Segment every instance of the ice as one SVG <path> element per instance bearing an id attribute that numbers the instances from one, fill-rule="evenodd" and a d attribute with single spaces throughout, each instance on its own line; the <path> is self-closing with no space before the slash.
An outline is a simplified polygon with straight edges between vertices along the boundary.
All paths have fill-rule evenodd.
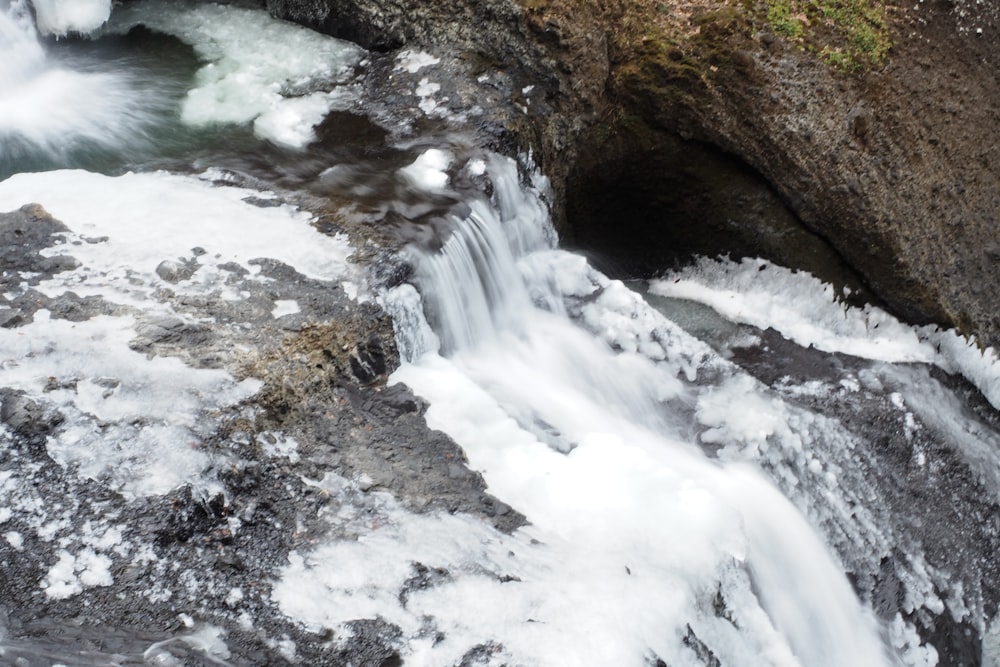
<path id="1" fill-rule="evenodd" d="M 251 395 L 259 387 L 254 381 L 238 383 L 225 371 L 190 368 L 175 358 L 160 357 L 148 358 L 128 347 L 135 334 L 132 318 L 99 316 L 83 322 L 49 319 L 44 311 L 37 312 L 34 321 L 17 329 L 0 329 L 0 347 L 3 351 L 0 367 L 0 383 L 43 399 L 45 405 L 60 411 L 66 421 L 47 443 L 50 454 L 63 465 L 75 464 L 81 475 L 105 481 L 129 496 L 162 493 L 197 479 L 210 462 L 208 456 L 197 448 L 201 431 L 213 423 L 206 413 Z M 46 391 L 51 377 L 63 382 L 68 388 Z M 93 382 L 110 376 L 116 381 L 112 389 Z"/>
<path id="2" fill-rule="evenodd" d="M 85 587 L 102 586 L 109 586 L 114 582 L 110 572 L 111 562 L 109 557 L 89 549 L 82 549 L 75 556 L 64 549 L 59 552 L 59 559 L 48 571 L 41 585 L 48 597 L 59 600 L 68 598 L 81 592 Z"/>
<path id="3" fill-rule="evenodd" d="M 823 283 L 808 273 L 794 272 L 761 259 L 745 259 L 738 263 L 725 259 L 703 259 L 692 266 L 651 282 L 650 291 L 658 295 L 688 299 L 709 305 L 728 319 L 764 328 L 772 327 L 799 344 L 830 352 L 841 352 L 866 358 L 897 362 L 930 361 L 934 356 L 934 347 L 922 340 L 914 330 L 876 307 L 850 308 L 836 301 L 833 287 Z"/>
<path id="4" fill-rule="evenodd" d="M 168 286 L 175 293 L 225 293 L 227 272 L 219 267 L 229 261 L 254 269 L 249 260 L 264 256 L 288 263 L 309 277 L 333 282 L 353 272 L 346 259 L 349 247 L 345 239 L 322 235 L 310 225 L 310 215 L 287 206 L 257 207 L 242 200 L 258 193 L 235 187 L 214 187 L 208 180 L 157 173 L 109 177 L 81 171 L 61 171 L 17 175 L 0 183 L 0 209 L 13 209 L 29 201 L 38 201 L 73 230 L 45 253 L 72 255 L 81 265 L 41 282 L 36 288 L 55 298 L 69 291 L 136 308 L 153 317 L 179 318 L 153 295 L 165 284 L 155 270 L 165 258 L 199 262 L 193 278 Z M 163 493 L 188 482 L 207 490 L 213 482 L 203 474 L 212 461 L 200 444 L 214 428 L 219 410 L 251 396 L 260 386 L 255 379 L 238 382 L 223 370 L 189 368 L 177 358 L 147 356 L 129 348 L 138 328 L 136 316 L 97 316 L 81 322 L 54 319 L 44 309 L 35 313 L 33 321 L 16 329 L 0 329 L 0 384 L 22 390 L 65 419 L 47 443 L 54 459 L 129 496 Z"/>
<path id="5" fill-rule="evenodd" d="M 19 531 L 9 531 L 4 533 L 4 537 L 11 546 L 16 550 L 20 551 L 23 547 L 23 537 Z"/>
<path id="6" fill-rule="evenodd" d="M 297 97 L 286 98 L 275 102 L 271 108 L 257 116 L 253 123 L 254 132 L 258 136 L 279 145 L 294 149 L 302 148 L 316 139 L 314 129 L 332 110 L 346 110 L 355 101 L 355 92 L 350 88 L 345 86 L 330 92 L 319 92 Z"/>
<path id="7" fill-rule="evenodd" d="M 440 59 L 425 52 L 417 52 L 407 49 L 400 52 L 396 57 L 397 61 L 396 68 L 413 74 L 425 67 L 431 66 L 439 63 Z"/>
<path id="8" fill-rule="evenodd" d="M 414 94 L 420 98 L 418 105 L 421 110 L 426 114 L 430 115 L 438 106 L 437 101 L 432 98 L 439 92 L 441 88 L 440 84 L 430 81 L 426 77 L 420 80 Z"/>
<path id="9" fill-rule="evenodd" d="M 279 434 L 266 433 L 258 436 L 258 440 L 265 454 L 274 457 L 283 457 L 294 463 L 299 460 L 298 445 L 297 441 L 293 438 L 283 436 Z"/>
<path id="10" fill-rule="evenodd" d="M 83 263 L 83 269 L 62 273 L 41 288 L 54 297 L 69 288 L 81 296 L 98 294 L 140 306 L 148 305 L 150 292 L 163 283 L 154 272 L 162 260 L 193 259 L 192 248 L 199 247 L 205 251 L 196 259 L 202 266 L 191 279 L 173 289 L 200 291 L 218 288 L 227 274 L 217 267 L 231 261 L 247 267 L 249 260 L 262 257 L 280 260 L 307 276 L 322 280 L 336 280 L 348 277 L 352 271 L 346 260 L 350 248 L 345 238 L 325 236 L 310 226 L 311 215 L 288 206 L 256 207 L 242 200 L 258 193 L 238 187 L 216 187 L 206 180 L 158 172 L 111 177 L 78 170 L 18 174 L 0 183 L 0 210 L 12 210 L 28 202 L 38 202 L 75 232 L 72 243 L 59 246 L 53 253 L 71 255 Z M 78 242 L 83 238 L 108 238 L 98 243 Z M 144 285 L 135 285 L 135 272 L 144 277 Z"/>
<path id="11" fill-rule="evenodd" d="M 193 618 L 183 613 L 178 616 L 182 622 L 190 631 L 169 639 L 154 643 L 143 653 L 143 658 L 146 664 L 161 665 L 172 665 L 177 664 L 177 660 L 170 650 L 170 646 L 180 644 L 194 650 L 202 652 L 211 664 L 226 665 L 231 653 L 224 639 L 225 632 L 222 628 L 209 624 L 196 624 Z"/>
<path id="12" fill-rule="evenodd" d="M 124 33 L 139 24 L 176 36 L 193 47 L 203 63 L 182 107 L 182 120 L 190 125 L 203 126 L 218 123 L 254 123 L 254 130 L 260 136 L 292 148 L 301 148 L 316 139 L 312 129 L 329 111 L 344 104 L 345 98 L 331 91 L 351 77 L 363 54 L 359 47 L 291 23 L 273 20 L 265 10 L 210 4 L 142 1 L 130 4 L 116 12 L 107 30 Z"/>
<path id="13" fill-rule="evenodd" d="M 107 21 L 111 13 L 112 0 L 30 0 L 34 6 L 38 30 L 44 34 L 58 36 L 64 36 L 71 32 L 88 34 L 96 31 Z"/>
<path id="14" fill-rule="evenodd" d="M 59 554 L 59 560 L 48 571 L 41 587 L 45 590 L 47 596 L 56 599 L 65 599 L 82 591 L 82 586 L 75 574 L 76 566 L 76 560 L 69 552 L 62 550 Z"/>
<path id="15" fill-rule="evenodd" d="M 975 342 L 956 333 L 931 326 L 916 327 L 905 324 L 875 306 L 851 307 L 838 301 L 832 286 L 805 272 L 796 272 L 761 259 L 745 259 L 738 263 L 725 259 L 702 258 L 692 266 L 650 282 L 650 292 L 659 295 L 687 299 L 706 304 L 730 320 L 776 330 L 799 345 L 886 362 L 930 362 L 949 372 L 959 373 L 979 388 L 994 407 L 1000 408 L 1000 360 L 992 348 L 980 349 Z"/>
<path id="16" fill-rule="evenodd" d="M 293 300 L 275 300 L 271 315 L 276 319 L 287 315 L 291 315 L 301 312 L 297 301 Z"/>

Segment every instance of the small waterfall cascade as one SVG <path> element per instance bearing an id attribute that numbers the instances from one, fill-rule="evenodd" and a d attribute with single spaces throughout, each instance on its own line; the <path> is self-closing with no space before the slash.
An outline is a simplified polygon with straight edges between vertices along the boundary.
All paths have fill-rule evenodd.
<path id="1" fill-rule="evenodd" d="M 0 12 L 0 80 L 4 81 L 8 93 L 13 89 L 23 84 L 45 67 L 46 56 L 38 37 L 30 10 L 25 0 L 14 0 L 5 12 Z"/>
<path id="2" fill-rule="evenodd" d="M 1000 363 L 956 335 L 910 326 L 873 307 L 850 309 L 828 297 L 834 288 L 760 258 L 702 260 L 642 284 L 614 281 L 557 244 L 545 179 L 514 160 L 483 152 L 453 89 L 452 70 L 427 53 L 376 54 L 271 17 L 261 3 L 127 2 L 104 0 L 0 0 L 0 211 L 36 201 L 71 230 L 50 236 L 40 224 L 24 252 L 55 259 L 59 272 L 12 272 L 0 308 L 6 352 L 0 393 L 52 408 L 42 468 L 8 422 L 0 427 L 7 448 L 0 476 L 0 538 L 18 585 L 0 605 L 0 654 L 80 664 L 78 622 L 85 608 L 104 619 L 92 632 L 117 637 L 122 611 L 173 626 L 176 609 L 188 609 L 195 626 L 100 649 L 174 663 L 192 652 L 218 662 L 327 664 L 362 629 L 409 667 L 465 664 L 795 667 L 934 667 L 979 652 L 981 665 L 999 665 L 996 585 Z M 250 420 L 268 432 L 234 432 L 219 416 L 278 408 L 256 383 L 215 367 L 220 349 L 238 354 L 272 344 L 272 331 L 331 353 L 322 325 L 370 305 L 376 298 L 391 315 L 402 363 L 387 383 L 406 383 L 423 401 L 380 383 L 316 385 L 314 363 L 289 376 L 282 355 L 263 377 L 295 380 L 282 401 L 310 400 L 302 420 Z M 247 513 L 219 515 L 223 548 L 248 549 L 247 569 L 211 568 L 183 541 L 160 543 L 157 520 L 134 521 L 137 507 L 184 487 L 227 491 Z M 403 268 L 375 236 L 362 253 L 348 244 L 368 233 L 367 224 L 400 224 Z M 273 516 L 256 514 L 258 486 L 242 484 L 244 457 L 261 483 L 286 485 Z M 319 200 L 345 214 L 341 231 L 292 204 Z M 179 319 L 185 326 L 182 358 L 153 337 Z M 372 296 L 366 269 L 396 284 Z M 133 599 L 135 562 L 149 595 Z M 56 613 L 33 627 L 34 601 Z M 249 652 L 267 637 L 268 661 Z"/>
<path id="3" fill-rule="evenodd" d="M 386 295 L 401 347 L 411 358 L 398 377 L 426 396 L 443 383 L 439 370 L 434 380 L 425 379 L 420 370 L 445 364 L 481 390 L 537 444 L 532 446 L 544 471 L 529 470 L 524 442 L 508 445 L 482 411 L 458 416 L 460 398 L 430 397 L 431 403 L 452 402 L 439 426 L 453 435 L 486 470 L 485 476 L 495 493 L 523 511 L 535 527 L 586 543 L 588 530 L 607 530 L 606 538 L 626 553 L 632 567 L 664 570 L 656 585 L 697 589 L 715 585 L 727 601 L 754 599 L 782 639 L 769 649 L 748 647 L 761 636 L 728 646 L 704 618 L 698 603 L 662 617 L 678 631 L 695 628 L 714 654 L 740 656 L 746 665 L 769 660 L 784 650 L 787 659 L 767 664 L 836 665 L 891 665 L 875 622 L 855 597 L 839 564 L 815 529 L 759 470 L 746 464 L 723 465 L 708 459 L 684 431 L 678 413 L 692 399 L 681 367 L 666 360 L 688 355 L 707 359 L 711 355 L 678 333 L 675 351 L 667 340 L 646 344 L 645 349 L 659 348 L 659 363 L 632 349 L 619 330 L 612 346 L 593 330 L 613 331 L 613 308 L 634 296 L 586 265 L 583 258 L 555 249 L 553 232 L 537 190 L 519 180 L 514 162 L 495 158 L 491 162 L 492 200 L 475 202 L 438 252 L 411 251 L 417 293 L 405 284 Z M 749 574 L 753 590 L 710 582 L 734 563 Z M 571 508 L 582 492 L 599 517 L 580 518 Z M 606 476 L 575 468 L 590 456 L 606 461 Z M 692 524 L 688 513 L 706 511 L 705 522 Z M 637 457 L 645 462 L 640 467 L 618 466 Z M 499 461 L 515 455 L 520 463 L 507 467 Z M 641 521 L 614 506 L 643 514 Z M 745 607 L 733 615 L 753 616 Z M 545 485 L 547 493 L 526 487 Z M 553 463 L 552 451 L 565 458 Z M 745 651 L 762 651 L 751 659 Z"/>
<path id="4" fill-rule="evenodd" d="M 555 235 L 548 221 L 547 211 L 540 200 L 526 197 L 515 189 L 517 185 L 516 166 L 498 163 L 494 166 L 505 175 L 495 192 L 496 206 L 481 200 L 470 201 L 471 210 L 464 220 L 452 219 L 454 229 L 440 252 L 413 251 L 412 260 L 417 272 L 416 282 L 423 288 L 426 305 L 437 325 L 442 348 L 446 353 L 468 348 L 478 342 L 505 332 L 522 330 L 525 325 L 525 316 L 533 311 L 535 301 L 540 301 L 550 309 L 561 309 L 561 300 L 550 284 L 538 283 L 530 284 L 523 279 L 516 259 L 529 253 L 553 247 Z"/>
<path id="5" fill-rule="evenodd" d="M 44 167 L 69 160 L 72 155 L 123 150 L 127 146 L 134 149 L 146 145 L 148 129 L 154 122 L 162 102 L 159 95 L 143 90 L 128 71 L 97 71 L 96 64 L 76 55 L 54 57 L 40 36 L 31 9 L 25 0 L 14 0 L 4 9 L 0 9 L 0 78 L 5 84 L 0 90 L 0 177 L 9 172 L 18 163 Z"/>

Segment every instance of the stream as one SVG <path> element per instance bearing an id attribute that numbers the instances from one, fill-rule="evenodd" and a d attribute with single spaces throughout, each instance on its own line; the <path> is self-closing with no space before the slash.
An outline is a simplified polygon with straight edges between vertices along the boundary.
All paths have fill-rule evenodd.
<path id="1" fill-rule="evenodd" d="M 527 155 L 504 156 L 478 147 L 468 118 L 450 108 L 432 54 L 408 51 L 383 56 L 275 19 L 253 6 L 138 0 L 111 11 L 105 3 L 0 1 L 0 212 L 12 212 L 0 284 L 0 566 L 0 662 L 22 665 L 187 664 L 900 666 L 999 665 L 997 555 L 1000 542 L 1000 365 L 995 354 L 949 331 L 909 325 L 873 306 L 848 307 L 830 284 L 762 259 L 698 258 L 653 280 L 621 282 L 601 273 L 582 255 L 562 249 L 550 218 L 550 185 Z M 260 419 L 264 380 L 247 358 L 267 358 L 269 340 L 307 332 L 363 307 L 388 312 L 401 362 L 371 393 L 414 392 L 411 412 L 461 446 L 463 455 L 445 463 L 451 478 L 479 474 L 497 505 L 524 517 L 503 528 L 464 508 L 421 508 L 394 493 L 392 475 L 342 466 L 348 441 L 364 451 L 368 436 L 421 471 L 420 444 L 344 419 L 328 441 L 307 442 L 301 434 L 231 425 Z M 166 539 L 155 508 L 170 506 L 172 532 L 201 521 L 205 538 Z M 407 94 L 371 101 L 370 78 L 390 70 Z M 240 539 L 260 539 L 235 561 L 228 555 Z M 254 512 L 273 513 L 265 530 Z"/>

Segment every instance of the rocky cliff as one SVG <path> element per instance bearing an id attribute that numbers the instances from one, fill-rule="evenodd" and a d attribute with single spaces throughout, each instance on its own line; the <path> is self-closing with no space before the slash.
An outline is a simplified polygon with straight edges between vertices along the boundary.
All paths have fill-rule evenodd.
<path id="1" fill-rule="evenodd" d="M 652 273 L 696 254 L 762 255 L 845 285 L 914 322 L 936 322 L 979 335 L 985 345 L 1000 341 L 1000 319 L 995 312 L 1000 244 L 995 232 L 1000 151 L 991 138 L 1000 99 L 996 62 L 999 17 L 990 4 L 936 0 L 911 3 L 830 0 L 818 3 L 706 0 L 639 2 L 556 0 L 417 1 L 413 0 L 268 0 L 271 11 L 383 51 L 407 45 L 447 53 L 470 66 L 488 64 L 510 75 L 505 108 L 494 110 L 490 133 L 530 149 L 554 183 L 556 210 L 567 242 L 607 257 L 608 265 L 632 273 Z M 521 97 L 526 88 L 535 94 L 530 104 Z"/>

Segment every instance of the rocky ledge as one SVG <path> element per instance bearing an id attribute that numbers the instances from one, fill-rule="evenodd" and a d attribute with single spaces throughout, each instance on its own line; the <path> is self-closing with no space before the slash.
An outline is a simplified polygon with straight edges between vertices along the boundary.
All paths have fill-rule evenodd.
<path id="1" fill-rule="evenodd" d="M 0 297 L 4 349 L 0 385 L 0 589 L 0 663 L 24 665 L 77 664 L 398 664 L 393 626 L 373 618 L 349 623 L 351 637 L 323 637 L 290 620 L 275 604 L 276 575 L 296 549 L 307 550 L 327 539 L 353 540 L 388 522 L 387 513 L 461 513 L 508 532 L 523 524 L 523 516 L 485 492 L 483 477 L 467 468 L 464 452 L 444 434 L 429 429 L 422 414 L 427 406 L 403 385 L 386 386 L 387 375 L 398 363 L 391 322 L 376 304 L 347 296 L 351 285 L 304 274 L 280 260 L 248 257 L 233 261 L 198 246 L 177 257 L 167 251 L 149 267 L 128 259 L 127 238 L 82 235 L 35 204 L 0 215 L 4 296 Z M 212 183 L 162 175 L 136 178 L 131 188 L 153 178 L 185 189 L 235 191 L 241 219 L 293 208 L 281 198 L 240 188 L 225 176 Z M 321 212 L 314 219 L 314 243 L 341 231 L 324 226 Z M 107 249 L 126 270 L 101 268 L 99 256 Z M 414 562 L 411 586 L 420 586 L 423 565 Z"/>
<path id="2" fill-rule="evenodd" d="M 977 335 L 984 346 L 1000 341 L 994 298 L 1000 285 L 995 231 L 1000 154 L 988 138 L 1000 100 L 996 71 L 1000 23 L 993 5 L 963 1 L 821 3 L 690 0 L 591 3 L 572 0 L 403 1 L 367 0 L 267 0 L 270 11 L 385 52 L 408 45 L 448 54 L 471 67 L 484 63 L 515 80 L 487 131 L 523 148 L 529 147 L 556 188 L 555 210 L 566 241 L 608 258 L 607 266 L 632 274 L 657 272 L 698 254 L 760 255 L 850 287 L 861 298 L 881 303 L 911 322 L 933 322 Z"/>

